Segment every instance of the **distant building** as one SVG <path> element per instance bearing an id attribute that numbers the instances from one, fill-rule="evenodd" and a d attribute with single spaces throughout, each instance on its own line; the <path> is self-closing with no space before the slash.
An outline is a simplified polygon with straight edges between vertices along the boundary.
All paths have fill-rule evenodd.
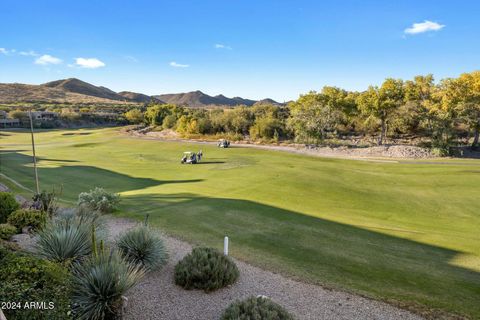
<path id="1" fill-rule="evenodd" d="M 0 128 L 13 127 L 19 127 L 20 125 L 20 120 L 18 119 L 12 119 L 4 118 L 0 118 Z"/>
<path id="2" fill-rule="evenodd" d="M 8 114 L 6 111 L 2 110 L 0 110 L 0 128 L 15 127 L 19 127 L 20 125 L 20 120 L 18 119 L 14 119 L 8 118 Z"/>
<path id="3" fill-rule="evenodd" d="M 54 120 L 58 118 L 58 114 L 57 112 L 41 111 L 35 111 L 33 112 L 32 113 L 32 118 L 33 120 L 42 121 L 50 121 Z"/>

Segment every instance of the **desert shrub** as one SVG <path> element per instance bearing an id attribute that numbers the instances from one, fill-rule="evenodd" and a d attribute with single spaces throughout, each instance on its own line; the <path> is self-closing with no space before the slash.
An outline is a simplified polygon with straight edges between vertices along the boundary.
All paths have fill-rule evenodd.
<path id="1" fill-rule="evenodd" d="M 105 213 L 113 211 L 119 203 L 119 195 L 114 193 L 109 192 L 102 188 L 97 187 L 87 192 L 83 192 L 79 194 L 78 201 L 78 205 L 87 207 L 93 210 Z"/>
<path id="2" fill-rule="evenodd" d="M 73 269 L 73 291 L 72 298 L 74 315 L 76 319 L 94 320 L 115 319 L 120 316 L 122 309 L 122 297 L 125 292 L 136 284 L 144 274 L 143 269 L 127 262 L 117 251 L 108 252 L 101 250 L 99 254 L 94 254 L 81 264 L 76 264 Z"/>
<path id="3" fill-rule="evenodd" d="M 9 215 L 7 222 L 17 228 L 19 232 L 25 227 L 28 226 L 32 227 L 33 230 L 39 230 L 43 228 L 46 222 L 47 217 L 46 213 L 41 211 L 30 209 L 19 209 Z"/>
<path id="4" fill-rule="evenodd" d="M 166 263 L 168 256 L 166 248 L 163 241 L 158 234 L 157 234 L 147 226 L 142 225 L 128 231 L 120 236 L 117 241 L 117 247 L 124 258 L 130 262 L 145 268 L 148 270 L 152 270 L 160 267 Z"/>
<path id="5" fill-rule="evenodd" d="M 36 246 L 36 250 L 39 255 L 49 260 L 63 264 L 68 265 L 74 262 L 79 261 L 83 258 L 91 254 L 92 250 L 92 238 L 95 227 L 90 224 L 88 220 L 74 216 L 73 217 L 56 219 L 49 222 L 47 226 L 39 233 L 39 237 Z"/>
<path id="6" fill-rule="evenodd" d="M 11 225 L 12 224 L 0 224 L 0 239 L 8 240 L 17 232 L 17 228 L 16 227 Z"/>
<path id="7" fill-rule="evenodd" d="M 11 193 L 5 192 L 0 192 L 0 223 L 3 223 L 7 221 L 8 216 L 19 208 L 19 204 L 17 202 L 15 198 Z"/>
<path id="8" fill-rule="evenodd" d="M 233 284 L 238 279 L 239 273 L 237 266 L 229 257 L 225 256 L 217 250 L 213 248 L 194 248 L 191 253 L 182 259 L 175 267 L 175 283 L 180 286 L 186 289 L 201 289 L 208 292 Z"/>
<path id="9" fill-rule="evenodd" d="M 51 192 L 42 191 L 41 193 L 34 195 L 33 200 L 34 204 L 37 206 L 36 209 L 46 212 L 49 216 L 52 216 L 57 212 L 58 208 L 57 199 L 55 190 Z"/>
<path id="10" fill-rule="evenodd" d="M 231 304 L 224 312 L 221 319 L 224 320 L 251 320 L 255 319 L 270 320 L 294 320 L 293 316 L 286 311 L 283 307 L 267 298 L 261 296 L 257 297 L 250 297 L 242 301 L 237 301 Z"/>
<path id="11" fill-rule="evenodd" d="M 17 252 L 12 252 L 0 246 L 0 301 L 7 302 L 20 302 L 22 307 L 20 310 L 3 310 L 8 319 L 23 319 L 27 320 L 34 319 L 71 319 L 70 312 L 70 278 L 68 270 L 57 264 L 31 256 L 21 254 Z M 26 302 L 45 302 L 47 309 L 43 310 L 27 309 L 23 307 Z M 48 310 L 50 301 L 54 303 L 54 308 Z"/>

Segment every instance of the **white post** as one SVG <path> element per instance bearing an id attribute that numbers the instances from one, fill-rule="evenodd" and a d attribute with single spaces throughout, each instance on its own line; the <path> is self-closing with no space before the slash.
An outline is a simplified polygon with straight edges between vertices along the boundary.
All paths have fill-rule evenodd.
<path id="1" fill-rule="evenodd" d="M 229 240 L 228 236 L 225 236 L 224 241 L 224 255 L 227 256 L 228 256 L 228 252 Z"/>

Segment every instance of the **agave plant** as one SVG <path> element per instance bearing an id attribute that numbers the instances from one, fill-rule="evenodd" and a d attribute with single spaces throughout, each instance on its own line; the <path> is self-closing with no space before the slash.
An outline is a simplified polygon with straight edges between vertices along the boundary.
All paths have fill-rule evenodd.
<path id="1" fill-rule="evenodd" d="M 152 270 L 160 267 L 164 265 L 169 257 L 163 241 L 157 233 L 156 233 L 146 225 L 142 225 L 128 231 L 120 236 L 117 241 L 117 246 L 124 258 L 133 264 L 138 265 L 148 270 Z"/>
<path id="2" fill-rule="evenodd" d="M 68 265 L 81 259 L 89 255 L 92 251 L 92 245 L 91 241 L 92 233 L 92 229 L 95 230 L 95 225 L 86 219 L 74 216 L 64 216 L 50 221 L 44 229 L 39 234 L 39 238 L 36 247 L 38 254 L 46 259 Z"/>
<path id="3" fill-rule="evenodd" d="M 75 264 L 72 271 L 73 277 L 73 291 L 72 298 L 74 315 L 76 319 L 85 320 L 93 320 L 114 319 L 118 318 L 122 311 L 122 297 L 125 292 L 136 284 L 144 274 L 144 269 L 129 263 L 115 250 L 109 252 L 103 248 L 103 243 L 98 253 L 94 252 L 95 253 L 81 263 Z"/>

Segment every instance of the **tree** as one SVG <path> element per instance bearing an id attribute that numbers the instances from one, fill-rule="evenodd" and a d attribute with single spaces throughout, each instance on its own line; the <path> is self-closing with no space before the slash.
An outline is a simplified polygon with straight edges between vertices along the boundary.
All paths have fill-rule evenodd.
<path id="1" fill-rule="evenodd" d="M 177 119 L 184 113 L 184 109 L 178 106 L 170 104 L 153 104 L 148 106 L 146 111 L 144 115 L 145 122 L 151 125 L 156 126 L 162 125 L 165 118 L 169 115 L 175 115 Z"/>
<path id="2" fill-rule="evenodd" d="M 302 96 L 295 102 L 289 104 L 290 116 L 288 120 L 288 127 L 293 130 L 297 139 L 303 141 L 311 139 L 318 140 L 323 140 L 329 132 L 334 132 L 338 124 L 345 116 L 345 111 L 350 108 L 352 102 L 347 99 L 348 95 L 346 91 L 333 87 L 324 87 L 321 93 L 313 92 Z"/>
<path id="3" fill-rule="evenodd" d="M 246 106 L 241 106 L 228 111 L 228 115 L 230 116 L 230 123 L 232 128 L 235 133 L 244 134 L 248 134 L 249 129 L 252 125 L 254 121 L 254 116 L 252 112 Z"/>
<path id="4" fill-rule="evenodd" d="M 250 133 L 251 137 L 255 139 L 259 138 L 272 139 L 276 136 L 277 142 L 280 135 L 280 132 L 284 131 L 282 122 L 278 119 L 271 115 L 261 116 L 256 118 L 254 124 L 250 129 Z"/>
<path id="5" fill-rule="evenodd" d="M 381 131 L 380 136 L 378 141 L 379 145 L 382 145 L 386 137 L 388 122 L 389 118 L 394 112 L 403 102 L 404 93 L 403 86 L 403 81 L 389 78 L 382 83 L 381 87 L 371 86 L 366 91 L 359 95 L 357 102 L 359 110 L 368 117 L 367 120 L 372 120 L 368 118 L 378 119 L 380 121 Z"/>
<path id="6" fill-rule="evenodd" d="M 144 120 L 144 116 L 141 110 L 135 108 L 128 111 L 124 114 L 126 119 L 131 123 L 136 124 L 142 123 Z"/>
<path id="7" fill-rule="evenodd" d="M 476 72 L 462 74 L 459 78 L 455 80 L 455 84 L 456 90 L 453 92 L 458 95 L 456 109 L 461 118 L 467 125 L 473 133 L 473 141 L 471 146 L 474 150 L 479 147 L 480 126 L 480 71 L 474 71 Z"/>
<path id="8" fill-rule="evenodd" d="M 421 130 L 425 130 L 429 136 L 433 137 L 437 122 L 435 115 L 432 111 L 432 104 L 433 96 L 437 88 L 434 82 L 434 77 L 430 74 L 425 76 L 415 76 L 413 80 L 406 81 L 404 85 L 405 96 L 404 97 L 404 105 L 400 108 L 399 121 L 404 125 L 406 131 L 412 134 L 416 134 Z"/>

